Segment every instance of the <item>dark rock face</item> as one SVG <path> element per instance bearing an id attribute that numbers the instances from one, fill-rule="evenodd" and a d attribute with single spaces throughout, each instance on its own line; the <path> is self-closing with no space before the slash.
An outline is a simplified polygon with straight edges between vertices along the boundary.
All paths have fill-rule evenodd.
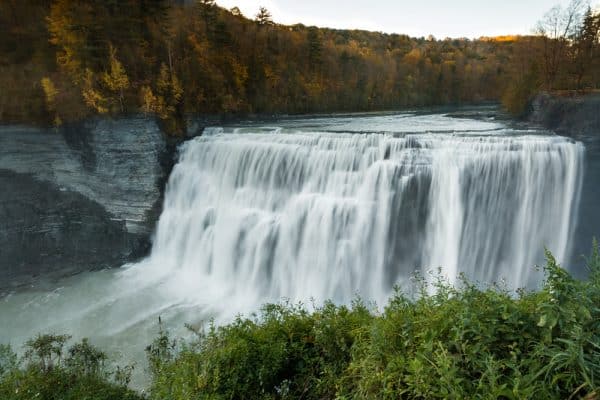
<path id="1" fill-rule="evenodd" d="M 114 220 L 104 208 L 79 193 L 60 189 L 47 182 L 39 181 L 26 174 L 19 174 L 6 170 L 0 170 L 0 185 L 3 189 L 2 199 L 0 205 L 0 282 L 7 287 L 19 286 L 42 274 L 46 276 L 56 276 L 78 272 L 84 269 L 111 267 L 131 258 L 139 251 L 140 243 L 134 235 L 128 234 L 123 222 Z"/>
<path id="2" fill-rule="evenodd" d="M 591 241 L 593 237 L 600 238 L 600 111 L 600 94 L 575 97 L 558 97 L 540 93 L 533 101 L 529 121 L 554 131 L 558 134 L 568 136 L 583 143 L 586 147 L 585 166 L 578 218 L 575 229 L 573 241 L 572 259 L 566 262 L 580 276 L 586 276 L 584 255 L 588 255 L 591 247 Z"/>
<path id="3" fill-rule="evenodd" d="M 528 119 L 532 122 L 563 135 L 574 136 L 572 135 L 589 134 L 600 135 L 600 95 L 595 95 L 571 97 L 560 97 L 552 96 L 544 93 L 537 96 L 533 101 L 531 105 L 531 112 Z"/>
<path id="4" fill-rule="evenodd" d="M 0 230 L 0 292 L 12 287 L 33 283 L 38 276 L 57 277 L 87 270 L 116 267 L 145 255 L 150 250 L 150 236 L 160 213 L 163 187 L 174 162 L 176 146 L 168 143 L 154 122 L 143 118 L 129 118 L 112 121 L 108 120 L 90 121 L 56 131 L 17 127 L 0 127 Z"/>

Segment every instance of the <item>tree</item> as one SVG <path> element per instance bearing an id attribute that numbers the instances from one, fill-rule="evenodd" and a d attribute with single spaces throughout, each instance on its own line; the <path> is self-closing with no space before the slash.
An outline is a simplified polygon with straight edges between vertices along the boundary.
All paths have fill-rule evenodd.
<path id="1" fill-rule="evenodd" d="M 56 58 L 58 65 L 65 69 L 75 82 L 79 82 L 82 76 L 82 68 L 81 51 L 85 44 L 85 37 L 79 32 L 72 28 L 77 25 L 73 22 L 72 12 L 71 8 L 72 4 L 69 0 L 58 0 L 52 3 L 49 16 L 47 18 L 50 37 L 50 43 L 56 45 L 59 49 L 56 53 Z"/>
<path id="2" fill-rule="evenodd" d="M 574 72 L 576 79 L 577 89 L 582 89 L 584 77 L 592 67 L 598 51 L 598 35 L 600 31 L 600 17 L 593 14 L 589 6 L 584 17 L 582 26 L 575 40 L 574 46 Z"/>
<path id="3" fill-rule="evenodd" d="M 98 86 L 96 74 L 89 68 L 85 70 L 82 81 L 82 95 L 87 106 L 99 114 L 105 114 L 109 112 L 108 104 L 108 100 L 101 92 L 98 88 Z"/>
<path id="4" fill-rule="evenodd" d="M 183 102 L 184 91 L 177 76 L 167 65 L 163 63 L 160 70 L 160 74 L 157 81 L 157 95 L 154 101 L 152 91 L 143 93 L 148 101 L 154 102 L 154 110 L 165 125 L 165 129 L 169 134 L 178 135 L 183 134 Z"/>
<path id="5" fill-rule="evenodd" d="M 256 20 L 259 25 L 273 25 L 272 15 L 271 14 L 266 8 L 261 6 L 259 9 L 259 11 L 256 15 Z"/>
<path id="6" fill-rule="evenodd" d="M 57 89 L 52 80 L 48 77 L 43 77 L 41 81 L 42 88 L 44 92 L 46 102 L 46 106 L 49 112 L 54 113 L 53 124 L 56 126 L 61 126 L 62 122 L 56 110 L 56 97 L 59 93 L 58 89 Z"/>
<path id="7" fill-rule="evenodd" d="M 201 18 L 203 19 L 208 29 L 215 23 L 217 16 L 217 8 L 215 0 L 197 0 L 197 6 L 199 10 Z"/>
<path id="8" fill-rule="evenodd" d="M 322 64 L 322 44 L 318 28 L 314 27 L 310 27 L 308 30 L 307 40 L 308 42 L 309 58 L 309 62 L 311 69 L 315 69 Z"/>
<path id="9" fill-rule="evenodd" d="M 152 90 L 149 86 L 143 86 L 140 91 L 141 110 L 147 115 L 154 114 L 158 113 L 159 104 L 159 100 L 154 94 Z"/>
<path id="10" fill-rule="evenodd" d="M 116 49 L 110 44 L 109 51 L 109 58 L 110 72 L 105 71 L 102 78 L 105 84 L 110 91 L 118 96 L 118 100 L 121 112 L 124 112 L 124 90 L 128 89 L 130 85 L 129 79 L 123 66 L 116 56 Z"/>
<path id="11" fill-rule="evenodd" d="M 239 8 L 239 7 L 236 6 L 230 9 L 231 14 L 237 17 L 243 17 L 243 14 Z"/>
<path id="12" fill-rule="evenodd" d="M 558 5 L 549 10 L 537 25 L 536 32 L 544 39 L 544 65 L 545 85 L 547 90 L 551 90 L 555 88 L 555 84 L 562 67 L 567 64 L 565 57 L 566 50 L 568 46 L 568 40 L 576 35 L 577 30 L 582 17 L 583 8 L 585 4 L 585 0 L 572 0 L 568 7 L 564 10 Z"/>

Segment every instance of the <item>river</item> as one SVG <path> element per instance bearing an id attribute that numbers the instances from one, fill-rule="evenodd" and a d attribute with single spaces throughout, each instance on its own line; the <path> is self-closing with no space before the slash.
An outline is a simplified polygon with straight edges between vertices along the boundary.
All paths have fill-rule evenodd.
<path id="1" fill-rule="evenodd" d="M 198 327 L 213 319 L 219 323 L 258 310 L 261 304 L 288 299 L 293 302 L 320 303 L 328 299 L 345 304 L 358 296 L 382 306 L 396 285 L 407 289 L 416 271 L 428 277 L 439 273 L 452 283 L 462 275 L 482 284 L 497 283 L 511 289 L 521 287 L 534 288 L 541 283 L 541 273 L 533 267 L 544 262 L 545 246 L 560 260 L 573 265 L 575 274 L 582 275 L 578 255 L 587 250 L 597 225 L 597 179 L 599 157 L 586 155 L 586 138 L 575 140 L 528 127 L 517 127 L 492 117 L 458 118 L 441 113 L 405 113 L 299 118 L 204 129 L 204 134 L 181 145 L 179 160 L 169 178 L 164 204 L 149 257 L 118 269 L 87 273 L 61 280 L 54 288 L 19 290 L 0 299 L 0 342 L 17 345 L 39 332 L 68 332 L 77 337 L 89 337 L 123 362 L 136 361 L 143 366 L 143 349 L 158 332 L 158 316 L 175 335 L 185 335 L 185 322 Z M 596 213 L 588 222 L 578 223 L 580 212 Z M 587 164 L 596 166 L 586 176 Z"/>

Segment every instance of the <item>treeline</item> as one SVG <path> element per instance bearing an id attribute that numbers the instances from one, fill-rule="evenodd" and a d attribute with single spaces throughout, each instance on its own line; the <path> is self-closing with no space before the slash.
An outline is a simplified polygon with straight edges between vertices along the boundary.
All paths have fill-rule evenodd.
<path id="1" fill-rule="evenodd" d="M 401 35 L 276 25 L 266 9 L 255 20 L 244 17 L 237 9 L 225 10 L 206 0 L 184 5 L 168 0 L 145 1 L 141 0 L 98 1 L 88 0 L 5 0 L 0 5 L 0 18 L 6 34 L 0 37 L 0 47 L 4 56 L 0 68 L 0 116 L 3 121 L 24 121 L 39 120 L 59 123 L 98 113 L 103 114 L 142 111 L 158 115 L 171 131 L 181 131 L 185 113 L 293 113 L 372 110 L 499 99 L 511 48 L 510 42 L 487 41 L 416 39 Z"/>
<path id="2" fill-rule="evenodd" d="M 600 391 L 600 254 L 596 244 L 588 262 L 590 273 L 587 281 L 578 281 L 557 265 L 549 252 L 544 284 L 537 293 L 520 290 L 516 295 L 497 287 L 483 289 L 466 281 L 458 289 L 439 280 L 429 285 L 424 278 L 416 279 L 418 295 L 409 297 L 398 290 L 381 313 L 357 299 L 350 308 L 329 303 L 310 311 L 300 305 L 280 304 L 266 305 L 260 314 L 251 318 L 239 317 L 230 324 L 218 327 L 211 325 L 204 330 L 195 330 L 196 338 L 187 341 L 175 340 L 161 329 L 158 337 L 146 348 L 150 383 L 144 395 L 127 390 L 132 367 L 114 367 L 108 361 L 106 355 L 84 340 L 65 350 L 68 337 L 60 335 L 41 335 L 27 342 L 24 356 L 19 359 L 9 346 L 0 346 L 0 395 L 1 399 L 178 400 L 201 399 L 508 399 L 598 399 Z"/>
<path id="3" fill-rule="evenodd" d="M 545 84 L 555 90 L 562 81 L 569 88 L 598 87 L 598 17 L 590 13 L 590 29 L 581 31 L 575 47 L 571 26 L 568 34 L 556 38 L 547 34 L 528 37 L 483 38 L 479 40 L 420 38 L 364 31 L 325 29 L 300 25 L 284 26 L 273 22 L 267 9 L 261 9 L 253 20 L 243 16 L 239 9 L 225 10 L 210 0 L 187 2 L 171 0 L 5 0 L 0 3 L 0 24 L 3 33 L 0 40 L 0 122 L 34 122 L 58 125 L 94 114 L 148 113 L 158 116 L 166 131 L 177 135 L 185 130 L 185 114 L 204 114 L 298 113 L 377 110 L 421 106 L 504 100 L 515 113 L 533 92 Z M 553 70 L 551 80 L 542 79 L 545 66 Z M 554 66 L 565 62 L 572 66 L 568 72 Z"/>

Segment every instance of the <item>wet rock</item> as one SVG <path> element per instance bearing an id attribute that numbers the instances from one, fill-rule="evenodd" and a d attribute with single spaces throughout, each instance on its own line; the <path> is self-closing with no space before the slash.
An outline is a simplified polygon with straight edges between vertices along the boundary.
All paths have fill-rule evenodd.
<path id="1" fill-rule="evenodd" d="M 177 145 L 168 143 L 154 121 L 143 118 L 126 118 L 117 120 L 96 120 L 66 127 L 58 131 L 9 126 L 0 127 L 0 230 L 0 290 L 33 282 L 40 276 L 58 276 L 92 269 L 116 267 L 145 255 L 150 249 L 151 235 L 160 213 L 163 188 L 174 161 Z"/>
<path id="2" fill-rule="evenodd" d="M 542 93 L 533 100 L 531 106 L 531 112 L 528 118 L 529 121 L 554 131 L 562 135 L 572 136 L 575 135 L 600 135 L 600 94 L 595 94 L 584 96 L 579 95 L 569 96 L 553 96 L 546 93 Z"/>

